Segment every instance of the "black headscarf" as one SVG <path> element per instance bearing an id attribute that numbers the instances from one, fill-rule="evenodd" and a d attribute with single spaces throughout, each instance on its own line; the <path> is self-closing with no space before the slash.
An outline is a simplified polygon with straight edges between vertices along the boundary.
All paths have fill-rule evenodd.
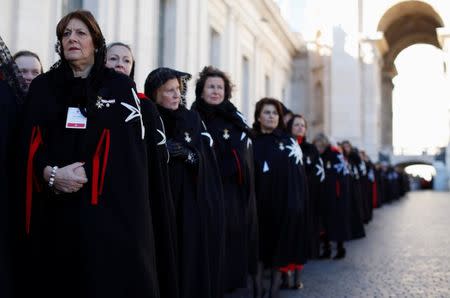
<path id="1" fill-rule="evenodd" d="M 178 71 L 174 69 L 163 67 L 161 67 L 154 70 L 147 76 L 144 87 L 144 92 L 147 97 L 155 101 L 156 90 L 163 85 L 169 80 L 174 79 L 180 79 L 181 104 L 185 106 L 186 102 L 187 82 L 192 78 L 191 74 L 184 72 Z"/>
<path id="2" fill-rule="evenodd" d="M 0 36 L 0 78 L 2 77 L 8 84 L 12 89 L 15 95 L 16 99 L 18 103 L 22 103 L 25 97 L 27 88 L 24 79 L 17 66 L 8 48 Z"/>

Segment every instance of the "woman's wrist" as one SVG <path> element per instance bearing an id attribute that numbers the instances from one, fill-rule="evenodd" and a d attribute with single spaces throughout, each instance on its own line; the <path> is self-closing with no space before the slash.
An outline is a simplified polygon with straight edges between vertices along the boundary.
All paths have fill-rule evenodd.
<path id="1" fill-rule="evenodd" d="M 58 166 L 53 166 L 52 168 L 48 182 L 48 186 L 51 188 L 53 188 L 55 180 L 57 169 L 58 171 Z"/>
<path id="2" fill-rule="evenodd" d="M 50 166 L 46 166 L 44 169 L 43 173 L 43 177 L 46 182 L 49 182 L 50 176 L 52 171 L 52 167 Z"/>

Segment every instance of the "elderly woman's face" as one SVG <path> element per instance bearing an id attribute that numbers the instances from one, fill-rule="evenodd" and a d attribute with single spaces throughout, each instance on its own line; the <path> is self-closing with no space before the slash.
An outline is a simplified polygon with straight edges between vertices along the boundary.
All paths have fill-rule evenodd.
<path id="1" fill-rule="evenodd" d="M 70 20 L 68 24 L 63 33 L 62 42 L 63 53 L 65 58 L 69 63 L 74 64 L 81 64 L 94 65 L 94 57 L 95 49 L 90 31 L 89 30 L 85 23 L 78 19 L 75 18 Z"/>
<path id="2" fill-rule="evenodd" d="M 205 102 L 211 105 L 217 105 L 223 102 L 225 94 L 225 90 L 224 81 L 221 77 L 208 77 L 205 82 L 202 94 L 202 98 L 203 98 Z"/>
<path id="3" fill-rule="evenodd" d="M 128 76 L 130 76 L 132 68 L 133 63 L 133 59 L 131 51 L 127 48 L 120 45 L 116 45 L 108 49 L 106 57 L 106 67 L 114 69 L 117 72 L 122 73 Z"/>
<path id="4" fill-rule="evenodd" d="M 156 103 L 165 108 L 171 110 L 177 110 L 179 106 L 181 97 L 180 87 L 178 79 L 171 79 L 167 81 L 167 82 L 157 89 L 156 99 Z"/>

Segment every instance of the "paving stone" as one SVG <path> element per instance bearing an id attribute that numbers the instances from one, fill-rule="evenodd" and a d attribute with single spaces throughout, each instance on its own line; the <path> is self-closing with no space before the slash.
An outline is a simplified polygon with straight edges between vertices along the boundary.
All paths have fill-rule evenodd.
<path id="1" fill-rule="evenodd" d="M 302 275 L 304 288 L 300 290 L 288 290 L 282 291 L 281 298 L 315 297 L 450 297 L 450 193 L 427 191 L 423 192 L 412 192 L 403 198 L 374 211 L 374 218 L 366 227 L 366 237 L 356 241 L 352 241 L 345 244 L 347 255 L 345 259 L 338 261 L 329 260 L 321 261 L 309 261 L 306 265 Z"/>

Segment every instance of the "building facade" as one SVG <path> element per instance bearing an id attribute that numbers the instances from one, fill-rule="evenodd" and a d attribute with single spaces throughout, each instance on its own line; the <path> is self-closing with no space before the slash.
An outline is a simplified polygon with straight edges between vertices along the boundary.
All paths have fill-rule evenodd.
<path id="1" fill-rule="evenodd" d="M 0 15 L 0 34 L 12 51 L 27 49 L 38 52 L 47 70 L 58 58 L 54 50 L 56 24 L 62 16 L 73 9 L 82 8 L 90 10 L 97 19 L 108 42 L 121 41 L 131 45 L 136 59 L 135 79 L 139 90 L 143 90 L 143 84 L 148 73 L 158 66 L 172 67 L 194 74 L 188 95 L 188 103 L 193 101 L 195 78 L 205 65 L 214 65 L 229 73 L 235 86 L 232 100 L 253 123 L 254 103 L 264 96 L 277 97 L 295 112 L 303 114 L 309 122 L 309 138 L 323 131 L 335 141 L 347 139 L 359 147 L 364 148 L 375 161 L 380 151 L 392 153 L 392 79 L 397 74 L 393 62 L 400 51 L 415 43 L 426 43 L 438 46 L 445 54 L 447 71 L 450 63 L 450 31 L 447 26 L 450 21 L 450 7 L 445 0 L 379 0 L 349 0 L 341 1 L 319 0 L 42 0 L 3 0 Z"/>
<path id="2" fill-rule="evenodd" d="M 240 1 L 234 0 L 46 0 L 39 1 L 26 0 L 3 0 L 4 4 L 0 16 L 0 33 L 12 52 L 27 49 L 37 52 L 47 70 L 58 58 L 54 50 L 56 24 L 63 15 L 72 10 L 79 8 L 88 9 L 93 13 L 101 27 L 107 42 L 121 41 L 131 45 L 135 56 L 136 64 L 135 79 L 139 90 L 143 90 L 143 84 L 148 73 L 155 68 L 161 66 L 173 67 L 191 73 L 195 79 L 205 65 L 214 65 L 229 73 L 235 86 L 233 101 L 252 121 L 255 101 L 267 95 L 287 102 L 289 96 L 292 71 L 292 61 L 300 45 L 301 41 L 297 34 L 290 30 L 277 5 L 273 0 Z M 193 101 L 194 90 L 192 81 L 188 101 Z"/>

